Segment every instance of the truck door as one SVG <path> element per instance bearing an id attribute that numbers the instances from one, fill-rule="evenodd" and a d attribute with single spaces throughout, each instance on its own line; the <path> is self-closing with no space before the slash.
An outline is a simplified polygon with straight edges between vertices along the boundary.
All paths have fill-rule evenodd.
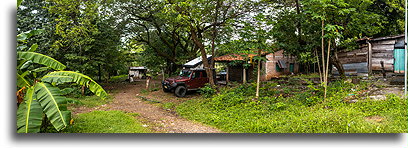
<path id="1" fill-rule="evenodd" d="M 206 71 L 201 71 L 201 79 L 200 77 L 201 81 L 199 88 L 200 86 L 200 88 L 205 86 L 205 84 L 209 82 L 208 75 L 207 77 Z"/>
<path id="2" fill-rule="evenodd" d="M 199 88 L 201 81 L 200 76 L 201 78 L 200 73 L 200 71 L 194 71 L 194 73 L 193 73 L 189 82 L 187 85 L 188 85 L 188 89 L 195 89 Z"/>

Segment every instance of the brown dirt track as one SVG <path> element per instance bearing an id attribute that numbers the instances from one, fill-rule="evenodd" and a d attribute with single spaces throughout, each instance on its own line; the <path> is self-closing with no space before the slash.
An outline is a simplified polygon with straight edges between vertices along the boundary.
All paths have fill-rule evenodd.
<path id="1" fill-rule="evenodd" d="M 175 104 L 179 104 L 187 100 L 192 99 L 198 96 L 197 93 L 190 93 L 184 98 L 177 98 L 171 93 L 164 93 L 161 89 L 157 91 L 147 93 L 145 92 L 141 92 L 145 87 L 145 81 L 139 81 L 131 83 L 120 83 L 107 85 L 105 88 L 114 98 L 110 103 L 93 108 L 80 107 L 72 110 L 74 114 L 89 112 L 93 110 L 118 110 L 130 113 L 136 113 L 141 116 L 136 117 L 155 133 L 220 133 L 221 131 L 215 128 L 196 122 L 185 119 L 177 115 L 174 111 L 163 109 L 159 103 L 152 103 L 152 100 L 163 103 L 168 102 Z M 160 81 L 153 81 L 151 84 L 152 87 L 160 87 Z M 147 99 L 151 101 L 146 101 Z"/>

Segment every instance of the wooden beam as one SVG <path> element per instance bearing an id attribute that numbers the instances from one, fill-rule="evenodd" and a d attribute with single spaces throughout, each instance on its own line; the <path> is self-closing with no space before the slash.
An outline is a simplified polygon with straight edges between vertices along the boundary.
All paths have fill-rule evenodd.
<path id="1" fill-rule="evenodd" d="M 229 66 L 227 66 L 226 73 L 226 86 L 229 82 Z"/>
<path id="2" fill-rule="evenodd" d="M 371 75 L 372 73 L 372 46 L 370 42 L 366 42 L 368 43 L 368 74 Z"/>

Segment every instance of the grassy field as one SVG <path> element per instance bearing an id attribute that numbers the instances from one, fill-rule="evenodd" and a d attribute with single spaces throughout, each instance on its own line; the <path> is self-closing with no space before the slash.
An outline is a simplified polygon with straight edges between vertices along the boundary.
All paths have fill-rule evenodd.
<path id="1" fill-rule="evenodd" d="M 80 114 L 74 117 L 74 124 L 70 126 L 63 130 L 63 133 L 147 133 L 152 132 L 148 128 L 144 127 L 142 123 L 135 119 L 135 116 L 139 116 L 136 114 L 127 113 L 120 111 L 92 111 L 92 112 Z"/>
<path id="2" fill-rule="evenodd" d="M 330 84 L 328 91 L 328 96 L 324 101 L 322 95 L 322 88 L 311 84 L 303 86 L 287 84 L 279 85 L 276 83 L 264 83 L 261 89 L 261 97 L 258 99 L 254 99 L 255 89 L 255 84 L 241 85 L 231 88 L 225 88 L 215 95 L 202 95 L 211 97 L 206 98 L 190 100 L 176 107 L 177 113 L 186 118 L 214 126 L 226 132 L 239 133 L 407 133 L 408 114 L 407 113 L 407 100 L 393 95 L 388 95 L 386 100 L 374 100 L 368 99 L 365 92 L 371 84 L 365 83 L 355 85 L 348 82 L 339 81 Z M 354 103 L 350 103 L 350 100 L 359 100 Z"/>
<path id="3" fill-rule="evenodd" d="M 92 111 L 92 112 L 76 114 L 73 118 L 73 124 L 69 126 L 61 132 L 64 133 L 148 133 L 152 132 L 148 128 L 144 127 L 142 123 L 135 118 L 139 115 L 132 113 L 126 113 L 122 111 Z M 91 96 L 83 96 L 77 95 L 77 101 L 71 102 L 70 106 L 74 111 L 76 107 L 80 107 L 82 106 L 86 107 L 91 108 L 103 105 L 109 103 L 114 99 L 110 96 L 103 100 L 96 96 L 95 95 Z M 47 132 L 55 132 L 57 131 L 50 129 L 52 130 Z"/>

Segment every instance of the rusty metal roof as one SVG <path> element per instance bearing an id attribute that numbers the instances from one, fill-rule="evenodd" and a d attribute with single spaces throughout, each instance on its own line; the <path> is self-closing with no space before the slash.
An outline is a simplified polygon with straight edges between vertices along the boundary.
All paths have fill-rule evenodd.
<path id="1" fill-rule="evenodd" d="M 230 54 L 222 56 L 216 57 L 215 56 L 214 61 L 220 62 L 231 61 L 241 60 L 241 61 L 246 59 L 248 57 L 253 57 L 258 55 L 256 54 L 248 54 L 243 53 L 239 54 Z M 263 56 L 267 54 L 269 54 L 269 52 L 263 51 L 261 53 L 262 57 Z"/>

